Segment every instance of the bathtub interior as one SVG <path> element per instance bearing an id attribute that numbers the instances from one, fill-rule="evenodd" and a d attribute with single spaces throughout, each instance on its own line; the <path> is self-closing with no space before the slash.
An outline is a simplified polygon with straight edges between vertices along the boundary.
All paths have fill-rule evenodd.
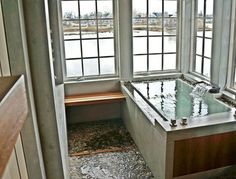
<path id="1" fill-rule="evenodd" d="M 133 94 L 136 99 L 141 97 L 145 99 L 155 110 L 157 112 L 162 116 L 164 120 L 168 121 L 172 119 L 178 120 L 185 117 L 197 120 L 199 116 L 200 117 L 209 115 L 217 113 L 227 112 L 231 110 L 231 108 L 219 101 L 211 94 L 207 93 L 201 97 L 195 95 L 191 95 L 193 87 L 184 81 L 180 79 L 170 79 L 166 80 L 155 80 L 145 81 L 131 82 L 129 89 Z"/>

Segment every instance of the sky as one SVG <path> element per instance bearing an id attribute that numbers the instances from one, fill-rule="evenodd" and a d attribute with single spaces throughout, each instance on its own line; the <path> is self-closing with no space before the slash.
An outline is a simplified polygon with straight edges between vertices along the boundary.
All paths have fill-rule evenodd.
<path id="1" fill-rule="evenodd" d="M 88 1 L 83 0 L 85 1 L 80 1 L 80 5 L 81 13 L 82 17 L 85 14 L 90 14 L 91 12 L 95 12 L 95 1 L 87 0 Z M 62 11 L 65 12 L 74 12 L 77 16 L 78 12 L 78 2 L 76 1 L 62 1 Z M 99 0 L 98 3 L 98 10 L 99 12 L 103 12 L 112 11 L 112 0 Z"/>
<path id="2" fill-rule="evenodd" d="M 137 11 L 138 12 L 142 11 L 140 12 L 146 13 L 147 1 L 148 0 L 133 0 L 133 9 Z M 149 0 L 149 12 L 162 12 L 162 0 Z M 175 14 L 173 13 L 177 12 L 177 1 L 175 0 L 164 1 L 164 7 L 166 12 L 169 12 L 169 14 Z"/>
<path id="3" fill-rule="evenodd" d="M 80 1 L 81 9 L 81 15 L 88 14 L 95 11 L 95 1 L 91 0 L 82 0 Z M 76 16 L 78 13 L 78 5 L 77 1 L 62 1 L 63 12 L 69 12 L 73 11 Z M 147 1 L 148 0 L 133 0 L 133 9 L 137 11 L 137 12 L 141 12 L 146 13 Z M 178 11 L 177 10 L 177 0 L 165 0 L 165 5 L 164 5 L 166 13 L 167 12 L 169 12 L 169 14 L 173 14 Z M 98 0 L 98 9 L 100 12 L 111 11 L 112 7 L 112 0 Z M 150 13 L 153 12 L 161 12 L 162 10 L 162 0 L 149 0 L 149 9 Z M 206 13 L 208 14 L 212 14 L 213 10 L 213 0 L 207 0 L 206 3 Z M 198 12 L 203 12 L 203 5 L 204 0 L 198 0 Z"/>
<path id="4" fill-rule="evenodd" d="M 213 0 L 207 0 L 206 3 L 206 14 L 211 15 L 213 12 Z M 204 0 L 198 0 L 198 13 L 203 12 L 204 2 Z"/>

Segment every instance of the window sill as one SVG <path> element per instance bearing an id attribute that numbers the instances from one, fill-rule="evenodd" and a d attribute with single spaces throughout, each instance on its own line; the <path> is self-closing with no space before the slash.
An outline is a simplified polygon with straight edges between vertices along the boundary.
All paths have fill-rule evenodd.
<path id="1" fill-rule="evenodd" d="M 65 85 L 69 84 L 73 84 L 88 83 L 100 82 L 111 81 L 115 81 L 120 80 L 119 76 L 113 76 L 111 77 L 96 78 L 92 78 L 76 79 L 67 79 L 64 83 Z"/>
<path id="2" fill-rule="evenodd" d="M 168 72 L 157 73 L 149 74 L 151 73 L 147 74 L 148 73 L 144 74 L 146 73 L 142 74 L 135 74 L 133 79 L 136 80 L 146 80 L 157 79 L 172 78 L 180 77 L 183 74 L 177 71 L 171 72 L 170 71 Z"/>
<path id="3" fill-rule="evenodd" d="M 188 77 L 197 82 L 202 81 L 203 81 L 208 84 L 210 84 L 210 82 L 209 78 L 206 77 L 198 74 L 199 73 L 191 72 L 187 73 L 189 74 L 185 74 L 185 77 Z"/>
<path id="4" fill-rule="evenodd" d="M 222 94 L 231 99 L 234 100 L 236 99 L 236 90 L 231 88 L 226 88 L 226 89 L 222 91 Z"/>

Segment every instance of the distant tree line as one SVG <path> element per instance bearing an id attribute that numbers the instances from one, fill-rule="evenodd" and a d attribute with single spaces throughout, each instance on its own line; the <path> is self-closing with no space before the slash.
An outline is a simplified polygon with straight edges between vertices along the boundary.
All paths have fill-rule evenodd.
<path id="1" fill-rule="evenodd" d="M 85 14 L 82 16 L 80 17 L 83 19 L 91 19 L 96 18 L 97 15 L 97 18 L 110 18 L 112 17 L 112 13 L 107 11 L 104 12 L 98 12 L 97 14 L 94 12 L 88 13 L 90 14 Z M 79 18 L 77 14 L 71 11 L 72 12 L 65 12 L 63 17 L 65 18 L 63 19 L 75 19 Z"/>

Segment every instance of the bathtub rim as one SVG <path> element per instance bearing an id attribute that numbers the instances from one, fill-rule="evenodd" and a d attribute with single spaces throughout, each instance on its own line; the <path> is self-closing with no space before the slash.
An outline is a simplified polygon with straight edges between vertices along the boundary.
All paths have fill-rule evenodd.
<path id="1" fill-rule="evenodd" d="M 121 89 L 127 94 L 124 94 L 125 96 L 130 98 L 138 107 L 142 112 L 154 126 L 159 125 L 164 131 L 169 132 L 177 131 L 182 130 L 187 130 L 196 128 L 212 126 L 219 125 L 225 125 L 229 123 L 235 123 L 236 121 L 236 120 L 234 116 L 236 109 L 218 100 L 221 103 L 226 106 L 230 108 L 230 111 L 226 112 L 216 113 L 205 116 L 195 118 L 191 119 L 192 118 L 188 119 L 188 125 L 180 125 L 180 121 L 178 119 L 177 122 L 177 126 L 175 127 L 171 127 L 169 121 L 166 121 L 156 112 L 143 100 L 143 101 L 136 100 L 129 90 L 125 85 L 125 81 L 121 81 Z M 152 79 L 154 78 L 149 79 L 151 80 L 170 79 L 179 78 L 179 76 L 166 76 L 164 77 Z M 143 80 L 148 81 L 148 78 Z M 138 80 L 133 80 L 136 81 Z"/>

